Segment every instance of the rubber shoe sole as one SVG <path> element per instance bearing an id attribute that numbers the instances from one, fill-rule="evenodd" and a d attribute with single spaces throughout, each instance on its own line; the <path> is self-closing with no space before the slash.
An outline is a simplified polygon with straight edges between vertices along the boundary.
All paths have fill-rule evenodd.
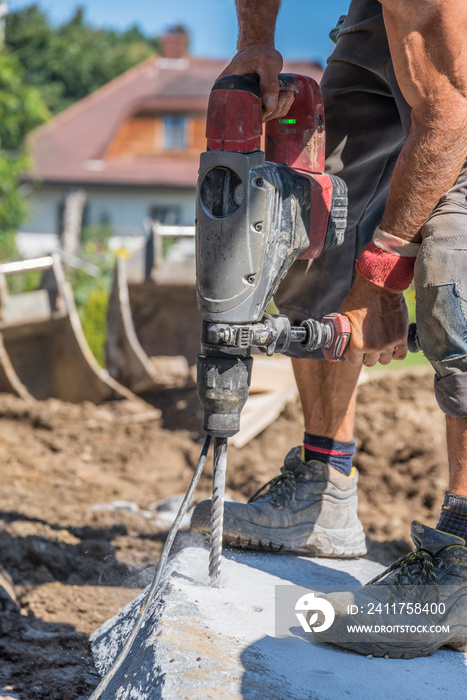
<path id="1" fill-rule="evenodd" d="M 425 640 L 423 644 L 415 641 L 412 647 L 408 647 L 406 642 L 402 648 L 400 638 L 392 642 L 387 637 L 378 644 L 373 635 L 367 642 L 350 640 L 346 643 L 343 639 L 341 643 L 336 640 L 328 643 L 343 649 L 367 656 L 371 655 L 376 658 L 409 659 L 431 656 L 437 651 L 442 648 L 448 648 L 462 653 L 467 651 L 467 644 L 462 642 L 458 643 L 448 640 L 440 642 L 434 637 L 431 641 Z"/>
<path id="2" fill-rule="evenodd" d="M 288 553 L 292 553 L 314 557 L 347 558 L 353 558 L 364 556 L 367 552 L 365 536 L 361 525 L 351 528 L 336 529 L 332 530 L 323 528 L 317 524 L 311 525 L 306 523 L 285 528 L 269 528 L 256 525 L 234 517 L 226 510 L 224 514 L 224 524 L 223 541 L 226 545 L 259 550 Z M 211 501 L 204 501 L 197 505 L 192 521 L 192 528 L 204 534 L 210 534 Z M 242 531 L 248 531 L 248 535 L 243 535 Z"/>

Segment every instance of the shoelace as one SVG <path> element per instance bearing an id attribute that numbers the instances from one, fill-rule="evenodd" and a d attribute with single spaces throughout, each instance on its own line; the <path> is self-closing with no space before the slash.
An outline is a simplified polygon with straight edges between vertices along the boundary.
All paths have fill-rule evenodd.
<path id="1" fill-rule="evenodd" d="M 256 493 L 249 499 L 248 503 L 251 503 L 259 498 L 267 487 L 269 487 L 268 495 L 271 496 L 270 502 L 274 507 L 279 509 L 287 506 L 297 488 L 297 479 L 304 475 L 298 471 L 292 471 L 283 466 L 281 469 L 281 474 L 275 477 L 258 489 Z"/>
<path id="2" fill-rule="evenodd" d="M 430 585 L 437 586 L 437 581 L 433 563 L 433 556 L 428 552 L 421 549 L 417 549 L 400 558 L 379 575 L 370 581 L 366 585 L 374 584 L 393 571 L 399 570 L 394 579 L 394 586 L 400 585 L 404 575 L 407 575 L 408 585 Z M 416 570 L 418 574 L 417 578 L 414 582 L 412 567 L 417 566 Z"/>
<path id="3" fill-rule="evenodd" d="M 376 583 L 388 574 L 394 571 L 398 570 L 393 582 L 390 586 L 391 588 L 391 602 L 396 602 L 397 587 L 402 585 L 403 576 L 407 576 L 407 585 L 423 586 L 425 591 L 428 586 L 433 586 L 435 597 L 438 598 L 438 585 L 436 575 L 434 571 L 433 555 L 422 549 L 417 549 L 400 558 L 379 575 L 374 578 L 366 584 L 367 586 Z"/>

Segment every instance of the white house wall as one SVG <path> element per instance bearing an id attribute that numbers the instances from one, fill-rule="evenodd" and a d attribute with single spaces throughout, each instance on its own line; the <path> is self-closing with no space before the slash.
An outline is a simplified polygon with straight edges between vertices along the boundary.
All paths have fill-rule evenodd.
<path id="1" fill-rule="evenodd" d="M 139 235 L 144 233 L 143 221 L 150 216 L 151 210 L 156 207 L 168 208 L 176 207 L 180 213 L 178 224 L 184 226 L 194 225 L 195 211 L 195 190 L 170 190 L 87 187 L 87 207 L 86 216 L 88 224 L 98 224 L 106 221 L 111 225 L 116 235 Z M 28 197 L 30 216 L 20 230 L 22 233 L 59 234 L 59 212 L 66 192 L 66 188 L 42 186 L 34 189 Z"/>
<path id="2" fill-rule="evenodd" d="M 33 190 L 26 200 L 28 207 L 29 216 L 27 220 L 20 229 L 20 232 L 28 232 L 42 234 L 58 234 L 58 215 L 60 203 L 63 201 L 63 190 L 58 188 L 38 188 Z"/>

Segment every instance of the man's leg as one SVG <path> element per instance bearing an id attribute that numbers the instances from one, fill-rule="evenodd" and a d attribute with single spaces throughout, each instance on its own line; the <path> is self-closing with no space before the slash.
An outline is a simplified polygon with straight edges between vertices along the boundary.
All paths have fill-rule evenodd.
<path id="1" fill-rule="evenodd" d="M 447 443 L 449 466 L 449 492 L 456 494 L 463 497 L 467 497 L 467 418 L 458 418 L 451 416 L 446 416 L 446 427 Z"/>
<path id="2" fill-rule="evenodd" d="M 455 185 L 442 199 L 422 229 L 423 240 L 417 261 L 415 275 L 418 332 L 421 347 L 435 369 L 435 394 L 440 407 L 446 415 L 447 443 L 449 466 L 449 489 L 445 497 L 438 526 L 440 530 L 462 537 L 467 540 L 467 212 L 467 164 Z"/>
<path id="3" fill-rule="evenodd" d="M 410 123 L 410 109 L 400 93 L 392 68 L 380 4 L 377 0 L 353 0 L 321 84 L 325 108 L 326 128 L 327 171 L 343 178 L 348 185 L 349 195 L 348 225 L 344 244 L 341 248 L 328 251 L 310 265 L 305 260 L 295 263 L 275 297 L 276 305 L 296 324 L 309 317 L 319 319 L 329 313 L 338 311 L 343 300 L 350 290 L 354 277 L 354 262 L 371 237 L 382 216 L 394 164 Z M 305 426 L 304 457 L 319 459 L 346 474 L 350 474 L 352 454 L 354 450 L 353 433 L 357 382 L 360 370 L 345 363 L 319 362 L 323 357 L 321 350 L 311 355 L 294 345 L 289 352 L 296 357 L 293 364 L 303 410 Z"/>
<path id="4" fill-rule="evenodd" d="M 329 598 L 337 615 L 332 628 L 318 635 L 325 640 L 359 653 L 398 658 L 411 658 L 430 655 L 440 647 L 448 646 L 467 651 L 467 309 L 467 163 L 457 182 L 441 200 L 422 229 L 422 241 L 415 268 L 416 313 L 419 342 L 424 353 L 435 369 L 435 393 L 439 406 L 446 415 L 447 439 L 450 479 L 437 528 L 430 528 L 417 521 L 412 522 L 412 534 L 415 550 L 396 562 L 378 577 L 359 590 L 333 594 Z M 354 632 L 358 625 L 372 625 L 373 621 L 366 613 L 371 606 L 383 610 L 378 619 L 378 629 L 362 634 Z M 415 617 L 412 613 L 417 606 L 420 614 Z M 357 610 L 357 615 L 349 615 L 349 609 Z"/>
<path id="5" fill-rule="evenodd" d="M 449 467 L 449 483 L 448 488 L 441 511 L 441 515 L 437 527 L 441 530 L 461 537 L 467 541 L 467 419 L 446 415 L 446 430 Z"/>
<path id="6" fill-rule="evenodd" d="M 306 432 L 345 442 L 351 441 L 353 437 L 357 383 L 361 368 L 345 362 L 331 363 L 315 360 L 294 358 L 292 364 L 297 384 L 304 416 L 304 423 Z"/>

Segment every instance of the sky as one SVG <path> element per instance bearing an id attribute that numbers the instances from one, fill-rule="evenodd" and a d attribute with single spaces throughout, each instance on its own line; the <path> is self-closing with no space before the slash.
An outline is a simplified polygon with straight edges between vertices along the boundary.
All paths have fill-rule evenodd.
<path id="1" fill-rule="evenodd" d="M 208 57 L 229 58 L 235 53 L 237 29 L 234 0 L 133 0 L 129 2 L 122 0 L 35 0 L 40 8 L 49 14 L 51 20 L 58 23 L 69 19 L 77 5 L 82 5 L 85 9 L 87 20 L 94 26 L 121 29 L 137 24 L 149 35 L 160 35 L 170 26 L 181 23 L 187 27 L 191 36 L 191 54 Z M 345 14 L 350 0 L 283 0 L 277 26 L 276 46 L 286 58 L 309 59 L 319 60 L 323 65 L 333 46 L 328 36 L 329 32 L 335 25 L 340 15 Z M 32 0 L 9 0 L 10 11 L 32 4 Z"/>

